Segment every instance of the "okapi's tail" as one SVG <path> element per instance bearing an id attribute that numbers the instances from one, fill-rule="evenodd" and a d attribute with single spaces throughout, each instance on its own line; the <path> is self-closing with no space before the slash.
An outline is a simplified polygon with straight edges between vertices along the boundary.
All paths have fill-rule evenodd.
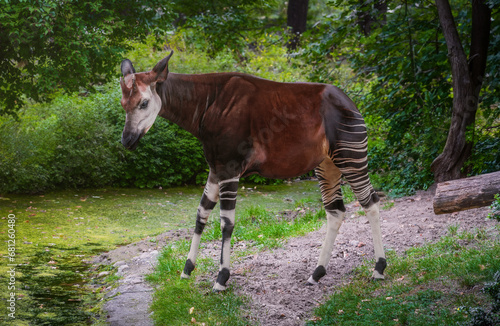
<path id="1" fill-rule="evenodd" d="M 351 186 L 360 204 L 365 208 L 369 207 L 378 202 L 379 199 L 371 184 L 368 173 L 367 146 L 367 129 L 363 118 L 353 102 L 345 94 L 333 86 L 327 94 L 326 106 L 323 111 L 323 115 L 326 136 L 329 144 L 329 150 L 328 154 L 330 158 Z"/>

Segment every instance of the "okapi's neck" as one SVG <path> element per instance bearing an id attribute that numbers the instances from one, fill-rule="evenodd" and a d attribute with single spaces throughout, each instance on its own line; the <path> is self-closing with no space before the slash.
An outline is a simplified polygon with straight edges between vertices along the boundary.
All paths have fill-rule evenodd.
<path id="1" fill-rule="evenodd" d="M 159 114 L 162 117 L 172 122 L 177 124 L 194 135 L 195 137 L 200 138 L 200 123 L 207 108 L 212 104 L 215 98 L 219 84 L 214 77 L 218 74 L 190 75 L 169 73 L 168 77 L 164 83 L 157 85 L 157 91 L 162 101 L 162 108 Z"/>

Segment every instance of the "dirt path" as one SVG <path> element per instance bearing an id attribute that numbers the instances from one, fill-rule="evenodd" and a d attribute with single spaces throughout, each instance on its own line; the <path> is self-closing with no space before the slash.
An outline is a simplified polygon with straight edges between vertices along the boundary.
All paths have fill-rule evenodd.
<path id="1" fill-rule="evenodd" d="M 318 286 L 306 286 L 305 282 L 315 267 L 325 232 L 324 227 L 303 237 L 290 239 L 283 248 L 263 252 L 242 258 L 232 263 L 232 274 L 229 282 L 235 286 L 237 292 L 250 298 L 252 302 L 248 316 L 250 320 L 258 321 L 262 325 L 303 325 L 311 316 L 313 309 L 320 304 L 342 284 L 349 281 L 349 273 L 365 259 L 372 259 L 373 251 L 370 227 L 365 218 L 355 213 L 360 209 L 354 205 L 348 205 L 346 219 L 341 228 L 327 273 Z M 495 222 L 485 219 L 489 208 L 483 208 L 445 215 L 434 215 L 432 208 L 432 192 L 420 192 L 415 196 L 396 199 L 393 208 L 381 212 L 383 238 L 386 250 L 394 250 L 398 253 L 403 253 L 407 248 L 435 241 L 447 233 L 449 226 L 459 224 L 461 230 L 488 227 L 493 226 Z M 106 307 L 111 325 L 131 325 L 131 317 L 148 322 L 133 325 L 153 325 L 148 316 L 147 306 L 151 299 L 152 288 L 143 279 L 143 275 L 153 269 L 148 260 L 156 258 L 157 243 L 145 240 L 100 256 L 96 261 L 112 263 L 126 264 L 120 286 L 114 293 L 121 293 L 108 302 Z M 156 239 L 160 248 L 166 241 L 182 237 L 190 237 L 190 232 L 185 229 L 164 234 Z M 205 245 L 200 254 L 217 259 L 219 253 L 219 244 Z"/>

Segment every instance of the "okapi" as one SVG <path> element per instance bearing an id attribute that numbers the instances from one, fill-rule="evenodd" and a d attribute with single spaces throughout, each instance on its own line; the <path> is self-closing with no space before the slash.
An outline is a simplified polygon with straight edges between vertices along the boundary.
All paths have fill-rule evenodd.
<path id="1" fill-rule="evenodd" d="M 342 175 L 351 186 L 371 225 L 376 261 L 373 278 L 382 280 L 386 262 L 382 241 L 379 217 L 379 199 L 370 182 L 367 169 L 367 131 L 362 117 L 355 105 L 341 90 L 331 85 L 315 83 L 280 83 L 240 73 L 183 74 L 169 73 L 168 63 L 173 51 L 148 72 L 136 73 L 131 61 L 127 59 L 120 64 L 123 76 L 120 80 L 122 95 L 121 103 L 127 113 L 121 143 L 132 151 L 151 127 L 158 115 L 175 123 L 191 133 L 201 141 L 209 168 L 208 179 L 197 211 L 196 224 L 187 260 L 181 278 L 189 278 L 195 267 L 201 236 L 210 213 L 219 200 L 222 237 L 222 246 L 219 272 L 213 291 L 224 291 L 230 275 L 230 242 L 235 222 L 235 209 L 239 178 L 253 174 L 271 178 L 290 178 L 300 176 L 314 169 L 319 181 L 322 198 L 327 218 L 327 231 L 316 268 L 307 281 L 311 285 L 316 284 L 325 275 L 338 231 L 343 221 L 346 209 L 343 202 L 340 184 Z"/>

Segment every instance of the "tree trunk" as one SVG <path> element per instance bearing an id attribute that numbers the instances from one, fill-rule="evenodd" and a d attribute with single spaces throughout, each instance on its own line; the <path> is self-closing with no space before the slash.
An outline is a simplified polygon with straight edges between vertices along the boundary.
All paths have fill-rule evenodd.
<path id="1" fill-rule="evenodd" d="M 496 172 L 485 174 L 463 179 L 443 182 L 437 185 L 436 193 L 433 200 L 433 206 L 435 214 L 442 214 L 455 212 L 475 208 L 486 206 L 490 205 L 494 200 L 495 194 L 500 193 L 500 171 Z"/>
<path id="2" fill-rule="evenodd" d="M 386 0 L 375 0 L 373 4 L 371 1 L 359 0 L 359 10 L 357 10 L 358 24 L 361 30 L 366 37 L 371 34 L 373 24 L 374 25 L 384 26 L 386 23 L 387 3 Z M 375 16 L 373 15 L 375 12 Z"/>
<path id="3" fill-rule="evenodd" d="M 288 50 L 295 50 L 299 44 L 300 36 L 306 29 L 308 6 L 309 0 L 289 0 L 287 11 L 287 26 L 291 28 L 291 39 L 288 44 Z"/>
<path id="4" fill-rule="evenodd" d="M 463 177 L 462 168 L 469 157 L 473 146 L 473 139 L 467 132 L 473 131 L 480 92 L 485 71 L 491 23 L 491 9 L 481 0 L 472 0 L 472 24 L 470 57 L 468 61 L 460 40 L 448 0 L 435 0 L 441 25 L 448 49 L 448 55 L 451 67 L 453 84 L 453 106 L 451 123 L 446 144 L 442 152 L 434 161 L 431 166 L 436 183 Z"/>

